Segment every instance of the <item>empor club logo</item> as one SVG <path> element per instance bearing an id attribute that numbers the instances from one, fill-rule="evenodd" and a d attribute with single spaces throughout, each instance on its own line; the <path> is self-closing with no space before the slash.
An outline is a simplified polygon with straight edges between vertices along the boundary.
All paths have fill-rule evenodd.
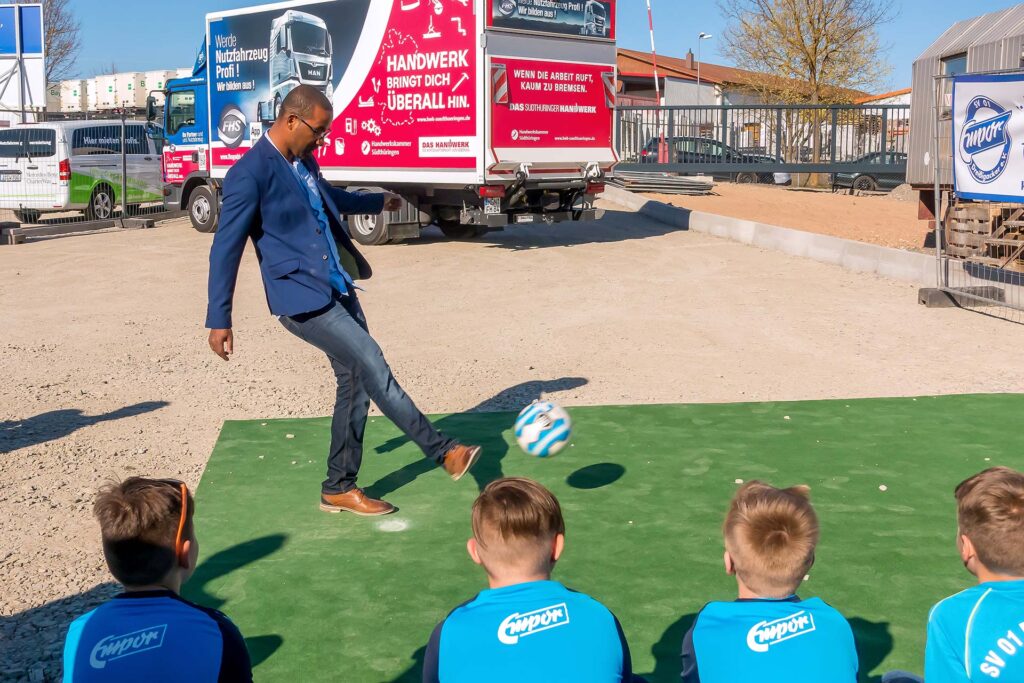
<path id="1" fill-rule="evenodd" d="M 218 137 L 229 148 L 237 148 L 244 140 L 247 123 L 246 118 L 239 108 L 233 104 L 228 104 L 222 111 L 218 125 Z"/>
<path id="2" fill-rule="evenodd" d="M 1008 130 L 1012 113 L 990 98 L 980 96 L 972 99 L 967 107 L 966 116 L 967 120 L 962 129 L 958 143 L 958 152 L 962 161 L 966 164 L 971 175 L 978 183 L 987 184 L 996 180 L 1006 170 L 1012 145 L 1012 140 Z"/>

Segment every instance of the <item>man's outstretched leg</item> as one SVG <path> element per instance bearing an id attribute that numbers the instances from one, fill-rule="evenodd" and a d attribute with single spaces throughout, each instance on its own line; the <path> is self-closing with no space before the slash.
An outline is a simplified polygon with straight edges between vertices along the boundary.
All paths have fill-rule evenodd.
<path id="1" fill-rule="evenodd" d="M 354 485 L 362 455 L 362 440 L 369 398 L 430 458 L 442 466 L 455 481 L 461 478 L 479 458 L 479 446 L 464 446 L 439 432 L 419 410 L 395 379 L 379 347 L 367 331 L 364 317 L 355 296 L 341 298 L 323 311 L 294 317 L 281 317 L 281 323 L 292 333 L 325 352 L 331 360 L 338 382 L 334 419 L 332 425 L 332 443 L 328 466 L 328 478 L 324 483 L 322 507 L 331 511 L 345 510 L 367 515 L 387 514 L 394 508 L 386 503 L 368 498 Z"/>

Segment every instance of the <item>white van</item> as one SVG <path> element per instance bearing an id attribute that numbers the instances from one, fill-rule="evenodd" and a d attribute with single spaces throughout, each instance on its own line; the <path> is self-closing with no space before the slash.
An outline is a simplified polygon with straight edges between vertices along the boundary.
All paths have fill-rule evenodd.
<path id="1" fill-rule="evenodd" d="M 89 121 L 67 121 L 20 125 L 0 130 L 0 209 L 13 210 L 21 222 L 36 222 L 41 213 L 84 210 L 87 220 L 111 219 L 116 205 L 122 204 L 121 189 L 122 164 L 121 145 L 121 122 L 117 120 L 93 120 Z M 148 135 L 145 122 L 128 121 L 126 125 L 127 206 L 163 201 L 161 159 L 162 152 L 157 142 Z"/>

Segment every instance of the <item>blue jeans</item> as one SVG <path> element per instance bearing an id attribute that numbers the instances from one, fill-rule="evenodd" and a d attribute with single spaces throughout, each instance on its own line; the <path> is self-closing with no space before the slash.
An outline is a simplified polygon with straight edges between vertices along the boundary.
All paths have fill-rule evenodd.
<path id="1" fill-rule="evenodd" d="M 337 380 L 336 399 L 331 430 L 331 440 L 326 479 L 321 486 L 324 494 L 342 493 L 354 488 L 362 457 L 362 445 L 370 399 L 430 458 L 441 465 L 445 453 L 457 443 L 440 433 L 419 410 L 395 379 L 378 345 L 369 334 L 364 314 L 354 292 L 346 296 L 338 296 L 324 309 L 295 316 L 280 316 L 280 322 L 289 331 L 327 354 Z"/>

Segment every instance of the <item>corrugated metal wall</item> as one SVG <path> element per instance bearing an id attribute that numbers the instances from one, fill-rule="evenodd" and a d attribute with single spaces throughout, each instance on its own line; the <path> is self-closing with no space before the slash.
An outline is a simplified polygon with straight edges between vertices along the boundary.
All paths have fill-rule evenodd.
<path id="1" fill-rule="evenodd" d="M 935 90 L 934 76 L 942 73 L 941 59 L 967 52 L 967 68 L 969 72 L 979 72 L 1021 68 L 1024 45 L 1024 3 L 1004 10 L 954 24 L 920 56 L 913 66 L 910 146 L 908 158 L 907 182 L 915 186 L 931 186 L 934 181 L 932 163 L 935 128 Z M 952 183 L 951 168 L 951 123 L 947 114 L 940 122 L 940 183 L 947 185 Z M 950 103 L 951 83 L 942 79 L 943 94 L 939 101 L 947 108 Z"/>

